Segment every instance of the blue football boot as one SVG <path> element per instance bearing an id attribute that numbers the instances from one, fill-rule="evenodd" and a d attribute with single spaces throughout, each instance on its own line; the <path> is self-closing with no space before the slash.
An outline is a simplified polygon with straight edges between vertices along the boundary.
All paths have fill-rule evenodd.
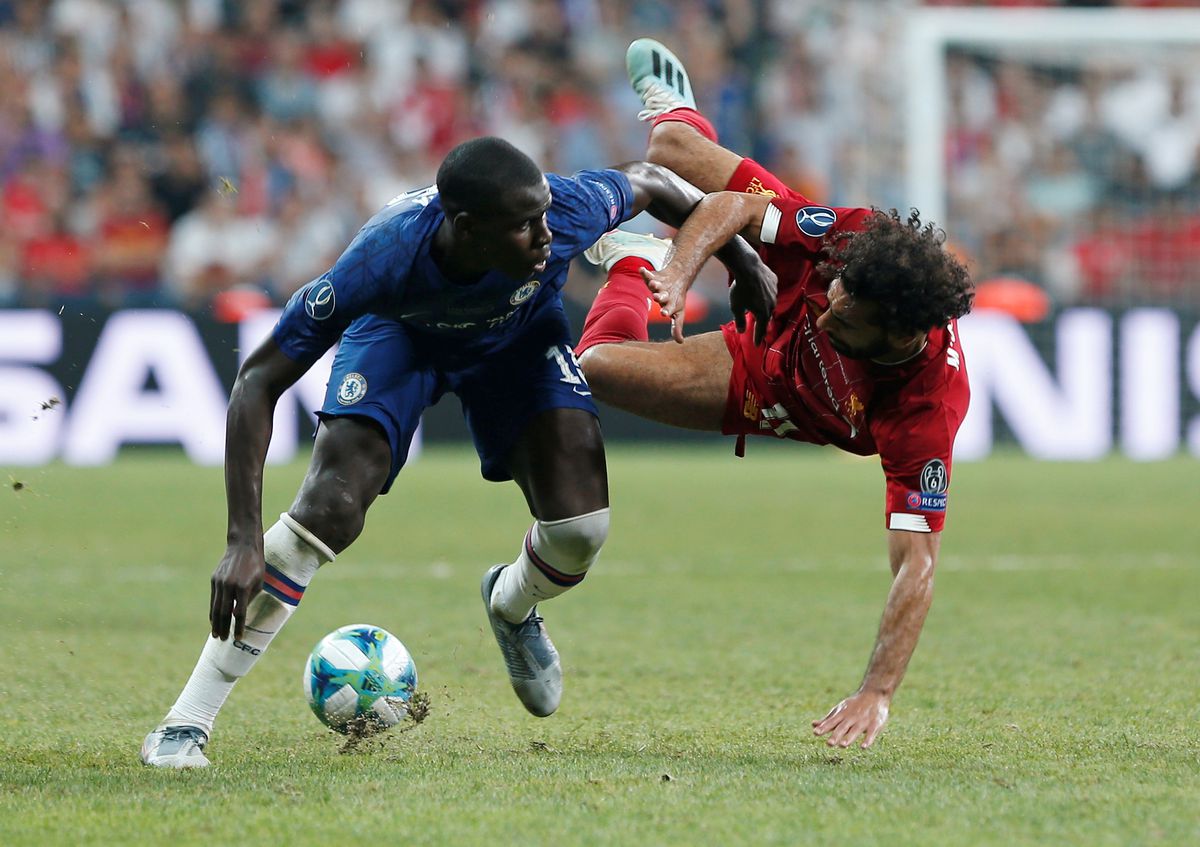
<path id="1" fill-rule="evenodd" d="M 206 767 L 211 763 L 203 752 L 209 737 L 201 728 L 194 726 L 169 726 L 158 728 L 147 735 L 142 745 L 140 753 L 141 761 L 146 765 L 157 767 L 178 769 Z"/>
<path id="2" fill-rule="evenodd" d="M 521 624 L 509 623 L 493 611 L 491 601 L 492 592 L 502 569 L 509 565 L 497 564 L 484 574 L 481 584 L 481 593 L 489 621 L 503 656 L 513 689 L 527 710 L 539 718 L 549 716 L 558 708 L 562 693 L 562 672 L 559 656 L 535 607 Z"/>

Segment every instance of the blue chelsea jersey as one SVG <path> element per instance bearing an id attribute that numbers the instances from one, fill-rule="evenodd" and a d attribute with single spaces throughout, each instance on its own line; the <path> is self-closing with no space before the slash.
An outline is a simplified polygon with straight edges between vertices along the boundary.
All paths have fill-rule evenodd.
<path id="1" fill-rule="evenodd" d="M 632 215 L 633 191 L 625 174 L 612 170 L 582 171 L 570 178 L 547 174 L 552 203 L 546 219 L 553 238 L 546 270 L 529 279 L 514 280 L 495 270 L 468 285 L 450 283 L 442 274 L 430 254 L 434 236 L 445 218 L 435 185 L 397 197 L 365 224 L 330 271 L 301 288 L 290 298 L 274 330 L 273 338 L 285 354 L 299 362 L 314 363 L 356 319 L 370 315 L 401 322 L 421 336 L 453 342 L 454 350 L 483 352 L 500 347 L 544 305 L 558 305 L 570 262 L 605 233 Z"/>

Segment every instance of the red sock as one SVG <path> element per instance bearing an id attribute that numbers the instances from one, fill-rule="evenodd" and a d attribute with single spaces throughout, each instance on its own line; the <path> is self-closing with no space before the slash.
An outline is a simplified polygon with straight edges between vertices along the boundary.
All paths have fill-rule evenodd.
<path id="1" fill-rule="evenodd" d="M 648 340 L 649 293 L 639 269 L 652 267 L 651 263 L 639 257 L 630 256 L 617 261 L 608 273 L 608 280 L 598 294 L 587 316 L 581 338 L 575 349 L 576 355 L 581 355 L 589 348 L 598 344 Z"/>
<path id="2" fill-rule="evenodd" d="M 652 127 L 656 127 L 661 123 L 672 121 L 681 122 L 693 127 L 702 135 L 715 143 L 718 139 L 717 131 L 712 123 L 697 110 L 685 107 L 681 107 L 661 114 L 653 120 Z"/>

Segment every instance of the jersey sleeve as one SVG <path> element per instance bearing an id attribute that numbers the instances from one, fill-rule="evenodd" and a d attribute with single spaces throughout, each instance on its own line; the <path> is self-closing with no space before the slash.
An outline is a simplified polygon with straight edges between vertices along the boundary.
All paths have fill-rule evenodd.
<path id="1" fill-rule="evenodd" d="M 292 295 L 273 331 L 273 338 L 285 355 L 298 362 L 312 364 L 335 343 L 354 320 L 377 309 L 387 293 L 399 291 L 392 281 L 403 276 L 396 273 L 398 260 L 395 233 L 389 229 L 367 223 L 329 271 L 301 288 Z"/>
<path id="2" fill-rule="evenodd" d="M 620 170 L 583 170 L 568 178 L 551 174 L 547 176 L 553 198 L 549 223 L 556 243 L 553 248 L 558 254 L 573 256 L 583 252 L 604 234 L 632 216 L 634 204 L 633 191 L 628 178 Z"/>
<path id="3" fill-rule="evenodd" d="M 886 482 L 885 510 L 887 529 L 923 532 L 939 532 L 943 529 L 947 510 L 953 443 L 958 424 L 944 408 L 931 404 L 906 414 L 901 420 L 885 422 L 872 427 Z"/>
<path id="4" fill-rule="evenodd" d="M 888 529 L 938 533 L 943 530 L 947 511 L 954 440 L 970 404 L 970 386 L 957 334 L 956 322 L 952 322 L 943 330 L 930 331 L 929 344 L 934 350 L 927 365 L 882 407 L 869 417 L 868 424 L 879 454 L 886 481 L 886 520 Z"/>
<path id="5" fill-rule="evenodd" d="M 836 237 L 840 233 L 861 231 L 873 212 L 869 209 L 854 207 L 830 207 L 814 204 L 801 195 L 789 197 L 778 197 L 771 200 L 765 212 L 759 240 L 765 245 L 773 245 L 779 247 L 802 247 L 815 256 L 821 252 L 830 236 Z"/>

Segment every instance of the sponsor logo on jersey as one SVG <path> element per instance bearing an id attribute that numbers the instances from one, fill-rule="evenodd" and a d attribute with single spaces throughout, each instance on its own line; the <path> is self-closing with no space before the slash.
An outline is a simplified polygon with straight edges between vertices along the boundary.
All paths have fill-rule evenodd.
<path id="1" fill-rule="evenodd" d="M 340 383 L 337 395 L 337 402 L 342 405 L 352 405 L 360 401 L 365 395 L 367 391 L 367 379 L 361 374 L 354 371 L 345 375 Z"/>
<path id="2" fill-rule="evenodd" d="M 760 406 L 760 402 L 750 389 L 746 389 L 743 406 L 743 416 L 747 419 L 753 421 L 757 421 L 759 416 Z"/>
<path id="3" fill-rule="evenodd" d="M 920 475 L 920 484 L 922 493 L 933 494 L 945 494 L 948 489 L 948 471 L 943 461 L 939 459 L 932 459 L 925 464 Z"/>
<path id="4" fill-rule="evenodd" d="M 597 180 L 589 179 L 588 182 L 596 187 L 605 197 L 609 204 L 609 210 L 608 214 L 609 222 L 609 226 L 612 227 L 619 223 L 618 215 L 619 209 L 616 197 L 609 185 Z"/>
<path id="5" fill-rule="evenodd" d="M 820 206 L 806 206 L 799 210 L 796 215 L 797 228 L 805 235 L 811 237 L 821 237 L 837 222 L 837 216 L 833 209 Z"/>
<path id="6" fill-rule="evenodd" d="M 855 433 L 862 427 L 865 421 L 865 406 L 855 392 L 851 391 L 846 402 L 844 414 L 845 418 L 850 424 L 853 430 L 851 436 L 854 437 Z"/>
<path id="7" fill-rule="evenodd" d="M 531 298 L 542 284 L 539 280 L 532 280 L 527 282 L 514 291 L 509 300 L 510 304 L 514 305 L 518 305 L 525 302 Z"/>
<path id="8" fill-rule="evenodd" d="M 334 313 L 336 301 L 334 286 L 327 274 L 312 284 L 305 298 L 305 310 L 312 319 L 320 321 L 327 319 Z"/>

